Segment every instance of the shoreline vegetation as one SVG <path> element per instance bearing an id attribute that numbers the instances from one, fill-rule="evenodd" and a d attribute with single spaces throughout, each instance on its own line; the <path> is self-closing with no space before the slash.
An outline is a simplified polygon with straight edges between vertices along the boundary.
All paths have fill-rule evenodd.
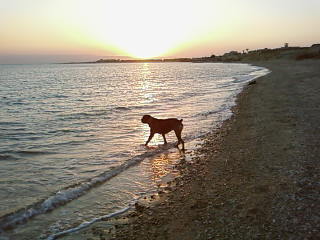
<path id="1" fill-rule="evenodd" d="M 95 224 L 77 233 L 76 238 L 93 240 L 112 239 L 130 240 L 135 239 L 161 240 L 244 239 L 320 239 L 320 184 L 320 165 L 319 161 L 320 151 L 319 105 L 320 99 L 320 60 L 307 58 L 301 62 L 283 57 L 261 61 L 247 61 L 247 63 L 268 68 L 272 72 L 249 83 L 238 96 L 236 105 L 233 109 L 234 114 L 217 130 L 213 130 L 205 136 L 201 145 L 192 157 L 192 161 L 183 161 L 177 166 L 182 173 L 181 177 L 169 182 L 167 187 L 156 196 L 151 196 L 145 201 L 138 202 L 133 210 L 124 216 L 120 216 L 112 222 L 104 221 Z M 68 235 L 65 239 L 73 239 L 74 235 Z"/>
<path id="2" fill-rule="evenodd" d="M 280 48 L 270 49 L 266 48 L 249 51 L 249 49 L 243 50 L 242 53 L 235 51 L 231 51 L 220 56 L 211 55 L 210 57 L 190 58 L 181 58 L 147 59 L 100 59 L 96 61 L 90 62 L 69 62 L 64 64 L 84 64 L 107 63 L 141 63 L 164 62 L 191 62 L 195 63 L 212 62 L 237 62 L 260 61 L 264 61 L 274 59 L 292 59 L 296 60 L 311 59 L 320 59 L 320 44 L 314 44 L 309 47 L 289 47 L 286 45 Z"/>

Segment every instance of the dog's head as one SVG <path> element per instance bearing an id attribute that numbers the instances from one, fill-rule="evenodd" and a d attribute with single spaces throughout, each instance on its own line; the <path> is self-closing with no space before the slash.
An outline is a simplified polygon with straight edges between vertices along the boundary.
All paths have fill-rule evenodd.
<path id="1" fill-rule="evenodd" d="M 142 123 L 149 123 L 151 121 L 152 117 L 149 115 L 144 115 L 141 120 Z"/>

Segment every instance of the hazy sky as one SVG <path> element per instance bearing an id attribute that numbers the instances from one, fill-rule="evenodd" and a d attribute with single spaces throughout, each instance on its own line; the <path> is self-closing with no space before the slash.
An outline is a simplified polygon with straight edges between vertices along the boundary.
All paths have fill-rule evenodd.
<path id="1" fill-rule="evenodd" d="M 320 42 L 320 0 L 156 0 L 12 0 L 0 0 L 0 55 L 83 55 L 112 56 L 116 55 L 138 57 L 186 57 L 207 56 L 213 54 L 220 54 L 226 51 L 282 46 L 286 41 L 291 45 L 307 46 Z"/>

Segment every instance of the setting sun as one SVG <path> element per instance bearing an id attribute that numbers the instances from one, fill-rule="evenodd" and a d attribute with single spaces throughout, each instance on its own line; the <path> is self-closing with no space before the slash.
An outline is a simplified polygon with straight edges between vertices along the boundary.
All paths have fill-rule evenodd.
<path id="1" fill-rule="evenodd" d="M 112 8 L 109 2 L 100 1 L 100 10 L 96 16 L 91 28 L 92 34 L 102 42 L 110 43 L 130 56 L 140 58 L 147 58 L 160 56 L 177 47 L 187 36 L 191 32 L 193 24 L 189 19 L 193 14 L 192 9 L 192 4 L 181 1 L 150 1 L 146 0 L 134 1 L 119 0 L 112 3 Z"/>
<path id="2" fill-rule="evenodd" d="M 103 49 L 116 49 L 117 53 L 120 54 L 138 58 L 147 58 L 168 56 L 172 55 L 191 42 L 196 43 L 206 41 L 211 37 L 215 35 L 220 21 L 221 13 L 216 9 L 221 9 L 223 3 L 201 0 L 202 4 L 197 1 L 184 1 L 180 0 L 172 1 L 168 0 L 158 1 L 139 0 L 135 1 L 121 0 L 112 2 L 100 0 L 96 0 L 94 5 L 88 5 L 84 2 L 76 5 L 78 14 L 80 19 L 82 14 L 88 16 L 78 29 L 85 36 L 90 36 L 84 41 L 93 43 Z"/>

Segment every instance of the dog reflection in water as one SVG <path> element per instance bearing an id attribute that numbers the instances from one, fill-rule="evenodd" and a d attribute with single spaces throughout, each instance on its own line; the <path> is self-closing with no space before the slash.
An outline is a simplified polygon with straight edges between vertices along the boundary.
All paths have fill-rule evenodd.
<path id="1" fill-rule="evenodd" d="M 180 144 L 182 144 L 182 150 L 184 150 L 184 142 L 181 137 L 181 133 L 183 128 L 183 124 L 182 123 L 183 119 L 179 120 L 176 118 L 162 119 L 158 119 L 153 117 L 149 115 L 144 115 L 141 120 L 141 122 L 149 125 L 150 129 L 150 135 L 148 139 L 145 144 L 146 147 L 150 141 L 153 137 L 155 133 L 161 134 L 162 135 L 164 140 L 164 144 L 167 144 L 166 137 L 165 139 L 165 134 L 170 133 L 168 132 L 174 131 L 176 136 L 178 140 L 176 147 Z"/>

